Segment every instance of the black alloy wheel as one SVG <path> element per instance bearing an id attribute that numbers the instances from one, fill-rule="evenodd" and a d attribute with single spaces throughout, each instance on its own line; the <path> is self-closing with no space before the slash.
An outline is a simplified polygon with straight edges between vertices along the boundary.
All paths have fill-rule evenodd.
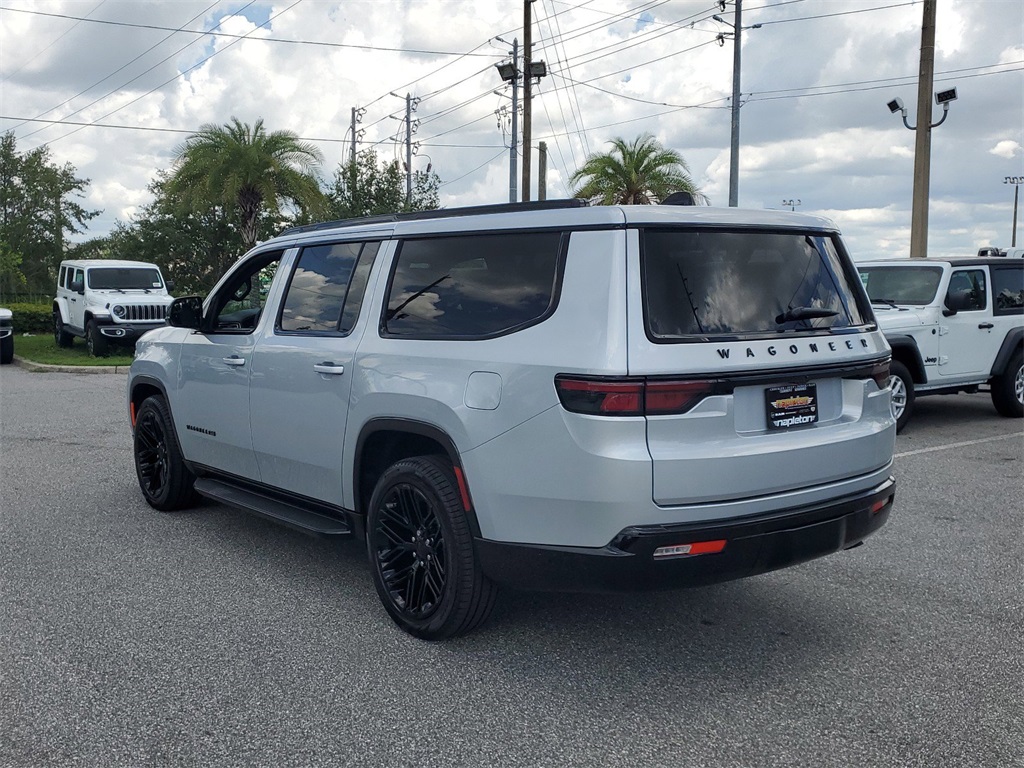
<path id="1" fill-rule="evenodd" d="M 174 430 L 168 407 L 162 398 L 154 396 L 146 399 L 138 410 L 134 432 L 134 457 L 140 488 L 147 502 L 157 510 L 170 511 L 190 507 L 195 501 L 194 483 L 196 479 L 184 463 Z"/>
<path id="2" fill-rule="evenodd" d="M 467 633 L 485 620 L 493 606 L 497 588 L 482 574 L 477 564 L 467 516 L 449 462 L 437 456 L 423 456 L 402 460 L 391 466 L 379 479 L 370 502 L 367 530 L 367 545 L 375 586 L 384 606 L 394 621 L 406 632 L 425 640 L 440 640 Z"/>
<path id="3" fill-rule="evenodd" d="M 58 310 L 53 312 L 54 339 L 57 346 L 61 348 L 67 348 L 73 346 L 73 336 L 65 330 L 65 327 Z"/>

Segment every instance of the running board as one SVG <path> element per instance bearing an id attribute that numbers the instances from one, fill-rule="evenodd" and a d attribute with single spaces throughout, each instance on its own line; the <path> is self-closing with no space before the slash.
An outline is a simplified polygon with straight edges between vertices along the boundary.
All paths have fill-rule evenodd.
<path id="1" fill-rule="evenodd" d="M 212 478 L 198 478 L 195 482 L 195 491 L 208 498 L 246 511 L 308 534 L 323 536 L 351 535 L 352 529 L 347 521 L 313 511 L 306 508 Z"/>

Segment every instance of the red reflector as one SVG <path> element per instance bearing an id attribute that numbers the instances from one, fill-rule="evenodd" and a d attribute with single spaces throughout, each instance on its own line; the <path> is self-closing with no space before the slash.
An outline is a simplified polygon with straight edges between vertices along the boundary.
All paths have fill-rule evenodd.
<path id="1" fill-rule="evenodd" d="M 133 400 L 130 404 L 130 416 L 131 426 L 134 428 L 136 424 L 137 417 L 136 416 L 136 406 Z"/>
<path id="2" fill-rule="evenodd" d="M 468 512 L 472 510 L 468 490 L 463 471 L 461 468 L 457 466 L 453 468 L 464 509 L 464 510 Z"/>
<path id="3" fill-rule="evenodd" d="M 713 540 L 707 541 L 661 547 L 657 548 L 653 554 L 654 559 L 694 556 L 698 555 L 719 553 L 724 550 L 727 540 Z"/>
<path id="4" fill-rule="evenodd" d="M 870 508 L 870 514 L 876 514 L 884 509 L 891 501 L 893 497 L 886 497 L 888 498 L 875 502 Z"/>

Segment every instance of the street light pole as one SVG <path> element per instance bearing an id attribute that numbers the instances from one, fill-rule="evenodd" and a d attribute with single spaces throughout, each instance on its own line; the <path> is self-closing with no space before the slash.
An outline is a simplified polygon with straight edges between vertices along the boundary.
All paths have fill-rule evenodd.
<path id="1" fill-rule="evenodd" d="M 787 199 L 782 201 L 783 205 L 791 207 L 791 211 L 795 211 L 795 207 L 801 205 L 802 201 L 799 199 Z"/>
<path id="2" fill-rule="evenodd" d="M 1011 247 L 1016 247 L 1018 207 L 1019 187 L 1021 183 L 1024 183 L 1024 177 L 1005 177 L 1004 184 L 1011 184 L 1015 187 L 1014 196 Z"/>
<path id="3" fill-rule="evenodd" d="M 910 255 L 913 260 L 927 258 L 930 171 L 931 119 L 931 97 L 934 67 L 936 0 L 924 0 L 919 73 L 917 114 Z"/>

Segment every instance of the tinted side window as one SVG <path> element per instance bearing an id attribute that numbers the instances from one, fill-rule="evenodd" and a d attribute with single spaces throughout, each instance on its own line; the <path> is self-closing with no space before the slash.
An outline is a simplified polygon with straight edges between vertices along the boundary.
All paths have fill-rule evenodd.
<path id="1" fill-rule="evenodd" d="M 291 278 L 283 306 L 279 327 L 283 331 L 301 332 L 318 331 L 337 331 L 345 298 L 362 243 L 361 242 L 311 246 L 303 249 Z"/>
<path id="2" fill-rule="evenodd" d="M 792 233 L 670 230 L 643 232 L 643 281 L 646 319 L 651 338 L 669 340 L 690 336 L 754 334 L 761 335 L 790 331 L 844 328 L 866 322 L 856 300 L 856 295 L 835 245 L 827 236 Z"/>
<path id="3" fill-rule="evenodd" d="M 251 334 L 257 326 L 282 255 L 282 251 L 272 251 L 253 257 L 235 272 L 212 299 L 211 311 L 205 320 L 205 331 L 217 333 Z"/>
<path id="4" fill-rule="evenodd" d="M 994 267 L 991 271 L 992 288 L 994 300 L 994 314 L 1001 315 L 1024 314 L 1024 268 L 1012 267 Z"/>
<path id="5" fill-rule="evenodd" d="M 428 338 L 475 338 L 496 335 L 526 326 L 547 317 L 554 304 L 560 259 L 561 232 L 514 233 L 456 236 L 409 240 L 402 243 L 388 290 L 383 330 L 388 335 Z"/>
<path id="6" fill-rule="evenodd" d="M 67 287 L 65 282 L 67 269 L 65 266 L 61 266 L 60 269 L 58 281 L 58 287 Z"/>

